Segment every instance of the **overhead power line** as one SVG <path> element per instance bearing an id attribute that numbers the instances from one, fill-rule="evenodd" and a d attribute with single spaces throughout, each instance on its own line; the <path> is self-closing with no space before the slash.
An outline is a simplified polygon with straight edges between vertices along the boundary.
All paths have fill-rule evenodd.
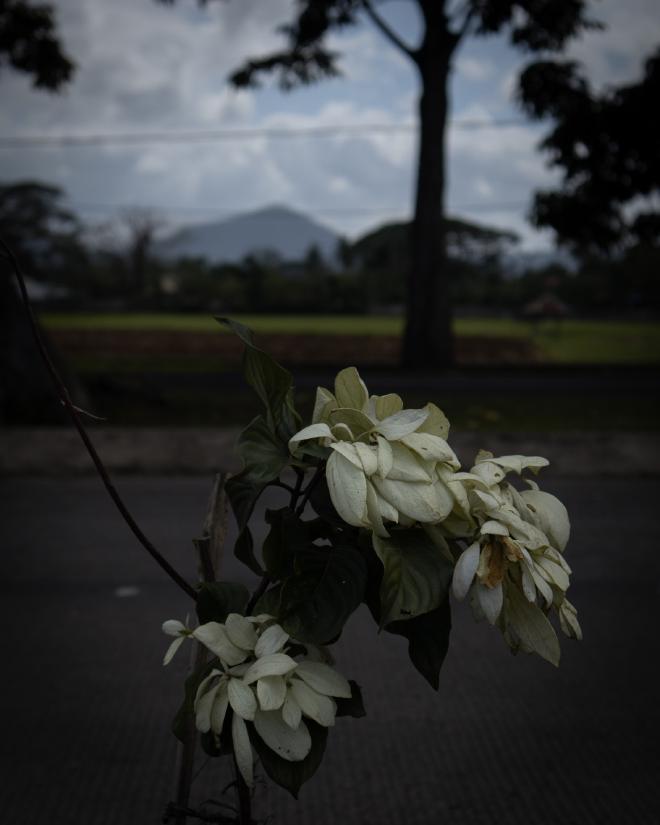
<path id="1" fill-rule="evenodd" d="M 417 123 L 409 122 L 396 124 L 379 123 L 365 124 L 344 124 L 304 127 L 260 127 L 237 129 L 224 129 L 109 133 L 36 135 L 31 134 L 8 136 L 0 136 L 0 148 L 64 148 L 86 146 L 134 146 L 156 144 L 188 144 L 206 142 L 259 139 L 325 138 L 345 135 L 410 133 L 417 129 Z M 457 119 L 449 124 L 451 128 L 469 131 L 502 128 L 527 124 L 525 120 L 512 118 L 491 120 Z"/>
<path id="2" fill-rule="evenodd" d="M 214 216 L 237 215 L 260 211 L 262 207 L 216 207 L 176 205 L 159 206 L 141 203 L 140 208 L 158 213 L 193 214 L 197 215 Z M 305 214 L 344 215 L 378 214 L 392 213 L 399 214 L 410 212 L 409 208 L 403 207 L 322 207 L 302 207 L 296 210 Z M 449 207 L 450 212 L 465 211 L 476 211 L 515 210 L 527 207 L 528 201 L 515 201 L 486 203 L 482 202 L 457 204 Z M 71 203 L 73 208 L 81 212 L 117 212 L 134 208 L 137 204 L 86 202 L 75 201 Z M 279 220 L 275 215 L 270 220 Z"/>

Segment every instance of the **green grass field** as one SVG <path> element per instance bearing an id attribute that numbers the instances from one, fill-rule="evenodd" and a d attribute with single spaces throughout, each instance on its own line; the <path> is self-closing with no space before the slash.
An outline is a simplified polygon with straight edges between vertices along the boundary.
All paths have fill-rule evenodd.
<path id="1" fill-rule="evenodd" d="M 565 320 L 533 323 L 509 319 L 456 319 L 455 326 L 456 335 L 517 337 L 532 339 L 543 362 L 557 364 L 660 363 L 660 323 L 650 322 Z M 216 334 L 225 330 L 208 314 L 149 314 L 145 313 L 103 314 L 51 314 L 41 316 L 46 329 L 149 330 L 190 331 Z M 344 316 L 302 315 L 298 316 L 236 315 L 236 319 L 262 333 L 303 333 L 396 335 L 402 332 L 402 320 L 396 317 L 382 316 Z"/>

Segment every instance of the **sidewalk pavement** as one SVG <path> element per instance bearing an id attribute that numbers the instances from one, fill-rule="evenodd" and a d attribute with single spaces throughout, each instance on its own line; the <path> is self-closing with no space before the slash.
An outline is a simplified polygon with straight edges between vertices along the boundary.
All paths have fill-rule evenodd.
<path id="1" fill-rule="evenodd" d="M 337 647 L 338 669 L 362 685 L 368 714 L 363 720 L 340 719 L 330 734 L 327 755 L 317 775 L 303 788 L 298 804 L 270 783 L 257 789 L 256 812 L 274 825 L 569 825 L 658 825 L 660 806 L 660 686 L 657 639 L 660 562 L 657 546 L 658 478 L 562 478 L 550 468 L 544 487 L 566 501 L 574 527 L 567 554 L 574 571 L 570 597 L 578 607 L 585 638 L 581 644 L 562 639 L 562 663 L 558 670 L 533 656 L 512 657 L 495 629 L 474 622 L 466 605 L 454 605 L 452 638 L 438 693 L 433 692 L 408 663 L 404 639 L 378 633 L 365 611 L 357 611 Z M 3 823 L 28 825 L 156 825 L 173 794 L 174 742 L 168 726 L 180 699 L 187 661 L 181 653 L 166 670 L 160 664 L 169 640 L 159 631 L 163 619 L 184 618 L 192 606 L 136 543 L 95 477 L 30 478 L 0 480 L 3 618 L 0 651 L 4 665 L 0 691 L 3 720 L 0 797 Z M 199 534 L 211 483 L 207 477 L 121 477 L 117 486 L 147 535 L 191 581 L 196 574 L 190 538 Z M 214 761 L 204 767 L 194 786 L 195 803 L 217 796 L 231 777 Z M 254 578 L 227 552 L 222 576 L 254 586 Z M 277 506 L 282 491 L 273 490 L 259 508 Z"/>

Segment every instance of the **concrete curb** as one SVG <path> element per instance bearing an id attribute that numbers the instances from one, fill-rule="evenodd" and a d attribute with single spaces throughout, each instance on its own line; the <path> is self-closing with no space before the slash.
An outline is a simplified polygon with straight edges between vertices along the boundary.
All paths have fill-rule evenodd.
<path id="1" fill-rule="evenodd" d="M 451 443 L 464 465 L 469 467 L 478 449 L 488 449 L 497 455 L 513 454 L 542 455 L 551 460 L 551 474 L 570 477 L 601 476 L 660 475 L 660 432 L 603 432 L 500 433 L 494 432 L 455 432 L 451 434 Z M 92 438 L 105 464 L 112 472 L 130 474 L 208 474 L 220 470 L 235 471 L 241 466 L 233 450 L 239 429 L 133 428 L 99 428 L 92 429 Z M 75 431 L 63 428 L 14 428 L 0 432 L 0 473 L 7 475 L 38 475 L 53 476 L 86 475 L 95 471 Z"/>

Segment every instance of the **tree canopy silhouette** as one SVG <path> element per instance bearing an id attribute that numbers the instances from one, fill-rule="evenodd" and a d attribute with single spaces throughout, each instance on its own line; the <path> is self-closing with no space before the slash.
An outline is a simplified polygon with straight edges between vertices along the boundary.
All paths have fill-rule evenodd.
<path id="1" fill-rule="evenodd" d="M 562 189 L 536 193 L 532 216 L 535 225 L 553 229 L 559 242 L 581 255 L 620 250 L 635 243 L 660 244 L 660 211 L 649 206 L 649 199 L 660 194 L 660 122 L 655 114 L 660 96 L 660 47 L 645 61 L 643 77 L 639 82 L 609 89 L 599 94 L 595 93 L 575 62 L 538 62 L 527 68 L 520 78 L 519 97 L 525 109 L 534 118 L 550 117 L 556 122 L 540 146 L 549 153 L 550 164 L 563 170 Z"/>
<path id="2" fill-rule="evenodd" d="M 445 137 L 449 106 L 448 91 L 452 60 L 460 44 L 469 36 L 485 36 L 507 30 L 511 45 L 526 52 L 558 52 L 573 37 L 599 25 L 587 17 L 588 0 L 414 0 L 423 21 L 423 34 L 418 45 L 408 44 L 383 16 L 376 0 L 298 0 L 295 18 L 279 27 L 287 40 L 285 48 L 272 54 L 248 59 L 230 78 L 237 87 L 253 86 L 264 73 L 276 73 L 282 88 L 288 89 L 338 74 L 339 55 L 326 46 L 327 35 L 358 22 L 360 18 L 367 18 L 390 43 L 407 57 L 416 68 L 420 85 L 419 110 L 419 144 L 414 215 L 411 232 L 412 260 L 407 282 L 406 324 L 403 351 L 405 364 L 414 367 L 450 365 L 453 359 L 450 289 L 444 226 L 445 204 Z"/>
<path id="3" fill-rule="evenodd" d="M 0 0 L 0 66 L 7 65 L 16 70 L 30 75 L 36 88 L 54 91 L 60 88 L 71 79 L 75 67 L 73 61 L 66 53 L 58 35 L 53 7 L 45 4 L 35 4 L 20 0 Z"/>

